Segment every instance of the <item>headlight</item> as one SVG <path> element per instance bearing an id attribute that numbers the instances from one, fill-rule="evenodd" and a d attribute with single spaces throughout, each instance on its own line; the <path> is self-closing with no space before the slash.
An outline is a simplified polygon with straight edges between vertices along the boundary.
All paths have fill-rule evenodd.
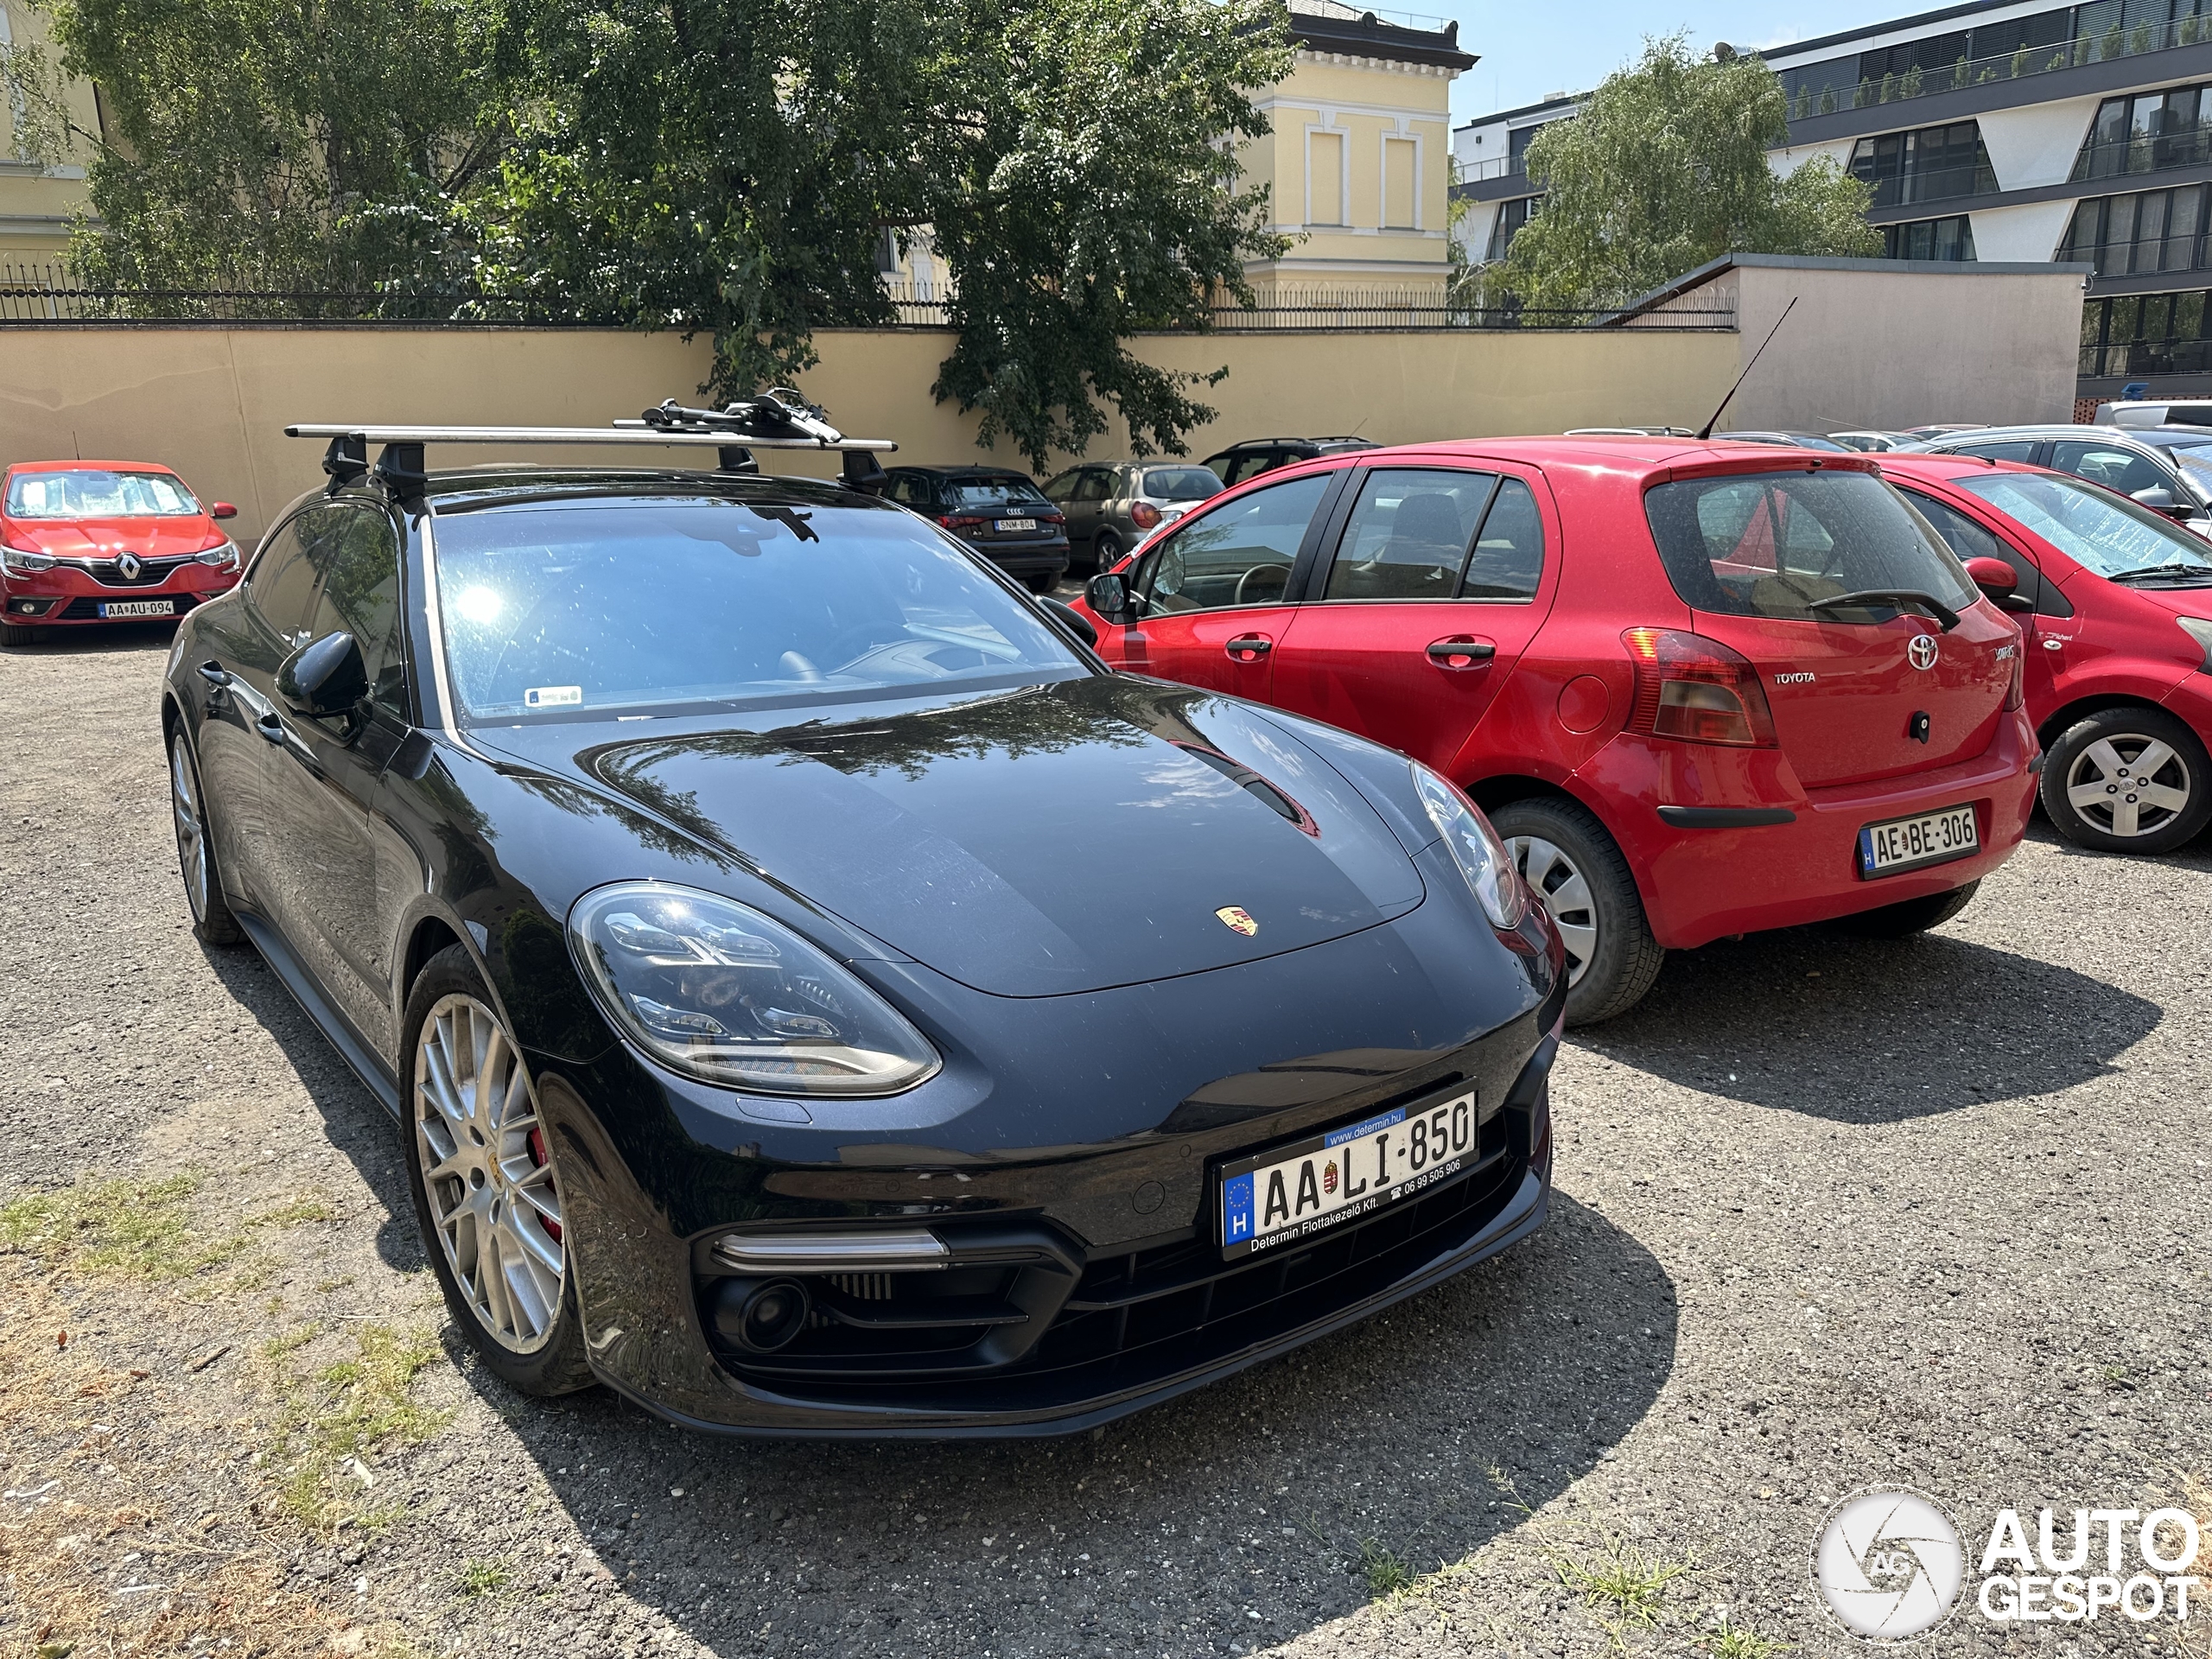
<path id="1" fill-rule="evenodd" d="M 50 569 L 57 563 L 57 559 L 54 556 L 0 543 L 0 568 L 11 575 L 26 575 Z"/>
<path id="2" fill-rule="evenodd" d="M 578 901 L 569 919 L 572 947 L 601 1006 L 632 1039 L 671 1068 L 719 1086 L 797 1096 L 880 1096 L 912 1088 L 938 1071 L 942 1061 L 923 1035 L 854 975 L 793 931 L 749 907 L 696 890 L 650 882 L 627 882 L 596 890 Z"/>
<path id="3" fill-rule="evenodd" d="M 2183 616 L 2177 619 L 2181 627 L 2203 652 L 2203 660 L 2200 664 L 2200 671 L 2212 673 L 2212 620 Z"/>
<path id="4" fill-rule="evenodd" d="M 1437 772 L 1417 761 L 1410 763 L 1413 779 L 1430 818 L 1495 928 L 1506 931 L 1517 926 L 1526 912 L 1526 892 L 1505 849 L 1488 821 L 1459 789 Z"/>
<path id="5" fill-rule="evenodd" d="M 198 563 L 219 569 L 235 569 L 239 562 L 239 550 L 233 541 L 226 540 L 219 546 L 201 551 L 196 556 Z"/>

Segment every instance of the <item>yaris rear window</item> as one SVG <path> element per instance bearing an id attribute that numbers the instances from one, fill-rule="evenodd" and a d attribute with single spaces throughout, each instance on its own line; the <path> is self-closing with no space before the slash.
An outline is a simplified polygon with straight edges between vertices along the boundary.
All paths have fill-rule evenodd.
<path id="1" fill-rule="evenodd" d="M 749 703 L 836 702 L 944 690 L 995 688 L 1077 677 L 1090 671 L 1036 612 L 943 535 L 904 512 L 814 505 L 668 500 L 505 509 L 441 516 L 435 531 L 437 593 L 450 680 L 465 721 L 505 722 Z"/>
<path id="2" fill-rule="evenodd" d="M 1846 610 L 1821 605 L 1845 594 L 1872 591 L 1921 593 L 1956 609 L 1970 605 L 1977 595 L 1962 567 L 1929 526 L 1885 481 L 1860 471 L 1769 473 L 1677 480 L 1656 486 L 1645 494 L 1647 514 L 1664 567 L 1678 595 L 1694 608 L 1707 613 L 1835 623 L 1863 622 L 1891 614 L 1886 607 Z"/>
<path id="3" fill-rule="evenodd" d="M 10 480 L 5 502 L 6 516 L 23 519 L 69 519 L 196 515 L 201 508 L 179 480 L 168 474 L 95 470 L 70 471 L 20 474 Z"/>

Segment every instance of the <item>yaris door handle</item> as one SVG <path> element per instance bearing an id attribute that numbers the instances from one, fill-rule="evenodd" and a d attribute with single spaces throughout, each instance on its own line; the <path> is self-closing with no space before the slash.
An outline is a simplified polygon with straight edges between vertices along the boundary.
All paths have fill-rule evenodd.
<path id="1" fill-rule="evenodd" d="M 1427 657 L 1439 667 L 1456 671 L 1487 666 L 1495 656 L 1495 645 L 1487 642 L 1462 639 L 1445 639 L 1430 644 L 1426 649 Z"/>
<path id="2" fill-rule="evenodd" d="M 1224 651 L 1232 659 L 1242 662 L 1255 662 L 1268 654 L 1273 649 L 1273 640 L 1266 636 L 1249 634 L 1235 637 L 1225 643 Z"/>

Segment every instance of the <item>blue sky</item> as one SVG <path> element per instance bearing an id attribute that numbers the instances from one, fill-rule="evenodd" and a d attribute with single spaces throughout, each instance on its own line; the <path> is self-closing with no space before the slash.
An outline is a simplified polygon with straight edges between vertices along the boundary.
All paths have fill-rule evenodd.
<path id="1" fill-rule="evenodd" d="M 1558 91 L 1583 91 L 1637 54 L 1644 36 L 1685 29 L 1701 49 L 1719 40 L 1743 48 L 1776 46 L 1934 9 L 1942 0 L 1484 0 L 1445 4 L 1437 0 L 1400 0 L 1400 10 L 1458 19 L 1461 47 L 1482 60 L 1453 84 L 1452 103 L 1455 124 L 1490 111 L 1535 103 Z"/>

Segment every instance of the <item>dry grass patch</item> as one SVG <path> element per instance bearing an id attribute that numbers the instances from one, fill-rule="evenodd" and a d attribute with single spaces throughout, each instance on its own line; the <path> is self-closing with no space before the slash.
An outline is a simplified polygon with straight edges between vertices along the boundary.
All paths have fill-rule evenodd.
<path id="1" fill-rule="evenodd" d="M 416 1376 L 444 1357 L 433 1335 L 423 1331 L 402 1333 L 385 1325 L 364 1325 L 354 1333 L 354 1355 L 306 1370 L 295 1359 L 321 1332 L 312 1325 L 273 1340 L 263 1351 L 280 1411 L 270 1431 L 266 1459 L 280 1479 L 278 1500 L 293 1516 L 315 1531 L 326 1535 L 351 1522 L 374 1518 L 375 1457 L 390 1449 L 418 1444 L 443 1428 L 451 1414 L 426 1407 L 413 1393 Z"/>

